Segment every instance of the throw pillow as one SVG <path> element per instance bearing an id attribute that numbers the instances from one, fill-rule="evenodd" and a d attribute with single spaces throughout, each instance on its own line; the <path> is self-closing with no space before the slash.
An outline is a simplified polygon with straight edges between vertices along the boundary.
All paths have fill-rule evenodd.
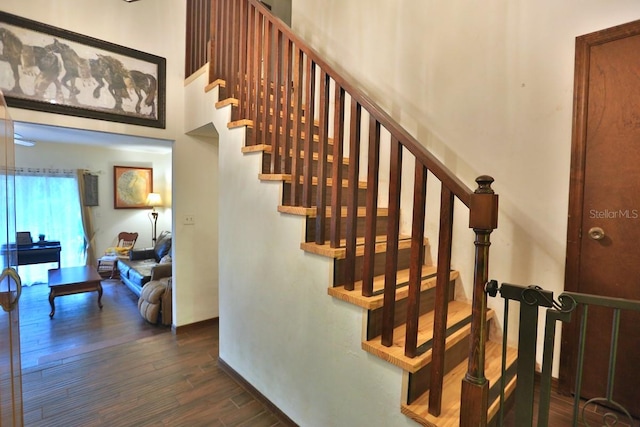
<path id="1" fill-rule="evenodd" d="M 163 256 L 159 262 L 159 264 L 167 264 L 172 263 L 172 260 L 171 255 L 165 255 L 164 258 Z"/>

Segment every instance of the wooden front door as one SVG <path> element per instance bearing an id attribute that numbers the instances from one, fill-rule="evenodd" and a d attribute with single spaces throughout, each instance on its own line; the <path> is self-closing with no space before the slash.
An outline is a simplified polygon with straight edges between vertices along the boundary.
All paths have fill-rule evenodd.
<path id="1" fill-rule="evenodd" d="M 20 351 L 19 316 L 18 303 L 21 291 L 21 283 L 16 271 L 17 260 L 15 220 L 15 161 L 13 137 L 13 127 L 1 90 L 0 93 L 0 426 L 15 427 L 22 427 L 23 421 Z"/>
<path id="2" fill-rule="evenodd" d="M 640 21 L 578 37 L 576 43 L 575 95 L 565 289 L 570 291 L 640 300 Z M 622 315 L 613 398 L 636 416 L 640 415 L 640 387 L 637 380 L 640 363 L 640 313 Z M 605 396 L 612 327 L 612 313 L 603 311 L 589 311 L 582 396 L 589 398 Z M 574 320 L 563 332 L 560 374 L 561 387 L 568 391 L 573 389 L 573 360 L 577 352 L 577 329 Z"/>

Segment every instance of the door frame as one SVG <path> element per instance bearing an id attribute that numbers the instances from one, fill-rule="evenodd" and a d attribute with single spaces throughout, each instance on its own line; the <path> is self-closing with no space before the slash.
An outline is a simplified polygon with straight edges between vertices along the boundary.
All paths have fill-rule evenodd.
<path id="1" fill-rule="evenodd" d="M 624 24 L 577 37 L 575 48 L 574 101 L 573 111 L 571 161 L 569 195 L 567 241 L 565 272 L 565 291 L 579 292 L 579 281 L 581 250 L 582 226 L 584 195 L 586 140 L 590 59 L 591 49 L 596 46 L 628 37 L 640 35 L 640 20 Z M 561 392 L 568 393 L 572 390 L 575 378 L 575 367 L 573 362 L 578 351 L 577 334 L 577 322 L 563 323 L 560 359 L 559 382 L 559 388 Z"/>

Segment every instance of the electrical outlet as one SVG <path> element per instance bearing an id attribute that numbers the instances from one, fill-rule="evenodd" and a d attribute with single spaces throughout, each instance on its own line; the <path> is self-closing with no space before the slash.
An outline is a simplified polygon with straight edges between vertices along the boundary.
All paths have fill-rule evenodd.
<path id="1" fill-rule="evenodd" d="M 195 216 L 190 214 L 186 215 L 184 215 L 183 222 L 184 225 L 194 225 L 195 223 Z"/>

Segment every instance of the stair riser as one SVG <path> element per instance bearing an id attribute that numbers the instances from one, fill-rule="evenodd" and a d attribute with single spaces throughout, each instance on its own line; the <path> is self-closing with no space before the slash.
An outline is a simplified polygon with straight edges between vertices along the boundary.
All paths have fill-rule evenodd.
<path id="1" fill-rule="evenodd" d="M 346 260 L 342 259 L 335 260 L 334 269 L 334 286 L 341 286 L 346 283 L 345 276 L 345 270 Z M 374 276 L 383 275 L 385 270 L 386 253 L 376 253 L 374 260 Z M 410 248 L 398 250 L 398 269 L 404 269 L 409 268 L 411 252 Z M 356 257 L 355 268 L 355 281 L 362 280 L 363 262 L 363 256 Z"/>
<path id="2" fill-rule="evenodd" d="M 264 153 L 262 160 L 261 173 L 267 174 L 271 172 L 271 161 L 272 155 L 269 153 Z M 318 168 L 318 160 L 312 160 L 312 170 L 313 176 L 317 176 Z M 333 178 L 333 164 L 329 162 L 327 169 L 327 178 Z M 348 170 L 348 165 L 344 164 L 342 166 L 342 177 L 344 180 L 347 176 Z M 291 173 L 290 169 L 282 172 L 285 173 Z"/>
<path id="3" fill-rule="evenodd" d="M 257 126 L 258 132 L 257 137 L 259 140 L 255 143 L 262 144 L 270 144 L 271 142 L 273 125 L 268 124 L 267 127 L 268 131 L 266 133 L 262 131 L 262 123 Z M 254 136 L 254 132 L 256 132 L 255 123 L 253 127 L 248 127 L 246 135 L 247 140 L 251 140 Z M 306 124 L 302 123 L 299 127 L 299 134 L 304 134 L 306 131 Z M 282 139 L 282 130 L 281 121 L 277 123 L 278 133 L 279 131 L 278 137 Z M 312 152 L 318 152 L 318 142 L 313 140 L 312 147 Z M 305 137 L 301 136 L 299 139 L 299 145 L 301 149 L 304 144 Z M 319 128 L 314 125 L 313 134 L 317 136 L 319 133 Z M 293 129 L 293 123 L 290 124 L 289 134 L 292 135 Z M 246 119 L 246 117 L 238 117 L 234 120 Z M 251 117 L 247 119 L 254 119 Z"/>
<path id="4" fill-rule="evenodd" d="M 429 390 L 430 384 L 431 362 L 413 374 L 409 373 L 407 404 L 411 404 L 422 395 Z M 446 351 L 444 371 L 443 375 L 446 375 L 452 369 L 462 362 L 467 359 L 469 353 L 470 337 L 468 335 Z M 488 327 L 490 321 L 487 321 L 487 329 Z"/>
<path id="5" fill-rule="evenodd" d="M 382 308 L 374 310 L 369 310 L 368 316 L 366 340 L 370 340 L 382 334 Z M 421 292 L 419 307 L 420 305 L 419 316 L 433 310 L 435 305 L 435 288 L 431 288 Z M 397 302 L 395 310 L 394 323 L 394 328 L 406 322 L 408 300 L 406 298 Z M 455 293 L 455 280 L 450 282 L 448 301 L 453 301 Z"/>
<path id="6" fill-rule="evenodd" d="M 291 183 L 283 183 L 283 196 L 282 205 L 289 206 L 291 205 Z M 360 188 L 358 190 L 358 197 L 357 204 L 361 207 L 365 206 L 366 202 L 366 189 Z M 347 192 L 347 188 L 343 187 L 341 193 L 341 202 L 342 206 L 347 206 L 348 195 Z M 316 206 L 317 190 L 317 186 L 313 184 L 312 189 L 312 196 L 311 194 L 312 205 Z M 328 204 L 331 199 L 331 195 L 332 187 L 328 186 L 325 193 L 327 202 Z"/>
<path id="7" fill-rule="evenodd" d="M 305 234 L 306 242 L 311 242 L 315 241 L 316 231 L 316 218 L 307 218 L 306 223 L 306 232 Z M 384 216 L 378 216 L 376 223 L 376 235 L 385 235 L 387 232 L 388 217 Z M 365 217 L 358 217 L 357 221 L 356 232 L 357 237 L 363 237 L 365 229 Z M 340 223 L 340 238 L 344 239 L 346 235 L 346 218 L 342 217 Z M 327 218 L 325 228 L 326 238 L 328 239 L 330 235 L 331 218 Z"/>

